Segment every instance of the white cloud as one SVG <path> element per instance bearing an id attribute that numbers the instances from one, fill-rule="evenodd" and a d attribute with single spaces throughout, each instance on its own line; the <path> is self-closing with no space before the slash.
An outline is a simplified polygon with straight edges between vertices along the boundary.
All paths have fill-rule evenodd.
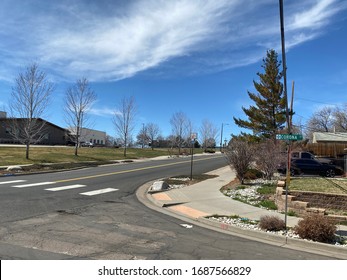
<path id="1" fill-rule="evenodd" d="M 114 109 L 104 107 L 102 108 L 98 108 L 92 107 L 94 108 L 90 108 L 88 111 L 89 114 L 99 116 L 105 117 L 114 116 L 116 114 L 118 114 L 118 112 Z"/>
<path id="2" fill-rule="evenodd" d="M 344 4 L 339 1 L 333 0 L 313 0 L 307 2 L 312 3 L 311 6 L 302 7 L 306 10 L 299 12 L 297 12 L 292 16 L 291 21 L 288 25 L 289 30 L 294 30 L 306 28 L 314 29 L 318 29 L 324 25 L 329 21 L 330 21 L 332 16 L 337 13 L 341 9 L 343 9 Z M 303 5 L 308 3 L 303 1 Z"/>
<path id="3" fill-rule="evenodd" d="M 25 2 L 13 0 L 2 0 L 0 4 L 0 57 L 7 72 L 0 71 L 0 79 L 6 79 L 6 75 L 12 75 L 20 67 L 32 61 L 36 61 L 56 76 L 69 81 L 84 76 L 92 81 L 121 79 L 133 76 L 142 71 L 155 68 L 179 58 L 184 58 L 188 61 L 185 66 L 191 73 L 221 70 L 254 63 L 264 56 L 266 48 L 276 48 L 280 45 L 278 4 L 268 0 L 249 0 L 246 6 L 242 0 L 204 0 L 179 0 L 175 1 L 153 0 L 123 1 L 89 1 L 83 0 L 55 2 L 36 0 Z M 347 7 L 342 0 L 314 0 L 285 2 L 285 12 L 287 29 L 286 40 L 289 48 L 315 38 L 324 32 L 324 28 L 338 12 Z"/>

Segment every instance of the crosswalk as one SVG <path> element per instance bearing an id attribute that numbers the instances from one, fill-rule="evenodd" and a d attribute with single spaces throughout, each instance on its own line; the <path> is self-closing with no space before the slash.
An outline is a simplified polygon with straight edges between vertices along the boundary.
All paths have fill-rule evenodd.
<path id="1" fill-rule="evenodd" d="M 28 180 L 10 180 L 8 181 L 0 182 L 0 185 L 8 185 L 13 188 L 26 188 L 42 186 L 47 186 L 57 184 L 57 182 L 46 182 L 30 183 L 26 181 Z M 77 184 L 73 184 L 75 185 L 67 185 L 55 187 L 50 187 L 43 189 L 46 191 L 54 192 L 65 191 L 75 189 L 80 189 L 87 187 L 87 185 Z M 78 194 L 80 195 L 87 196 L 94 196 L 117 191 L 120 189 L 112 188 L 103 188 L 105 189 L 100 189 L 86 192 L 82 192 Z"/>

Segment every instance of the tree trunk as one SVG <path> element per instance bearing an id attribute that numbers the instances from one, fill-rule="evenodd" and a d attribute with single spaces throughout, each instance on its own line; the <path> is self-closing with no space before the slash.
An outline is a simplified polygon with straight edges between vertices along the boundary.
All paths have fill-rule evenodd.
<path id="1" fill-rule="evenodd" d="M 76 143 L 75 146 L 75 150 L 74 155 L 77 156 L 78 156 L 78 143 Z"/>
<path id="2" fill-rule="evenodd" d="M 29 159 L 29 148 L 30 146 L 28 142 L 26 145 L 26 159 Z"/>

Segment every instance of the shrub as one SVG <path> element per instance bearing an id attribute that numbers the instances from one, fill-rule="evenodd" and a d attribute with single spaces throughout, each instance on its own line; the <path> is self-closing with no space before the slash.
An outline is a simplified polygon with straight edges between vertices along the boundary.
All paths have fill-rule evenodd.
<path id="1" fill-rule="evenodd" d="M 301 220 L 300 220 L 298 224 L 294 229 L 294 230 L 300 237 L 304 239 L 308 239 L 319 242 L 325 242 L 327 243 L 333 241 L 335 238 L 336 227 L 334 223 L 326 217 L 321 215 L 310 215 Z"/>
<path id="2" fill-rule="evenodd" d="M 262 200 L 264 201 L 260 201 L 257 206 L 259 206 L 263 207 L 267 209 L 273 210 L 277 210 L 278 208 L 274 201 L 270 200 Z"/>
<path id="3" fill-rule="evenodd" d="M 252 180 L 258 179 L 263 177 L 263 173 L 260 171 L 256 169 L 251 169 L 253 168 L 249 169 L 248 169 L 245 174 L 245 179 Z"/>
<path id="4" fill-rule="evenodd" d="M 279 217 L 273 216 L 263 216 L 262 218 L 261 216 L 259 223 L 259 227 L 264 230 L 271 231 L 275 231 L 284 230 L 285 228 L 285 222 L 281 219 Z"/>

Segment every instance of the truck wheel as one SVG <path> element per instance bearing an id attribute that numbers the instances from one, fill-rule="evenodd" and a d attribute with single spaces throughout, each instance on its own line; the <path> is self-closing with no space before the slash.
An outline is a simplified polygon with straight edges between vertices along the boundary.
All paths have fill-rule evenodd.
<path id="1" fill-rule="evenodd" d="M 326 172 L 326 177 L 335 177 L 335 170 L 331 169 L 328 169 Z"/>

